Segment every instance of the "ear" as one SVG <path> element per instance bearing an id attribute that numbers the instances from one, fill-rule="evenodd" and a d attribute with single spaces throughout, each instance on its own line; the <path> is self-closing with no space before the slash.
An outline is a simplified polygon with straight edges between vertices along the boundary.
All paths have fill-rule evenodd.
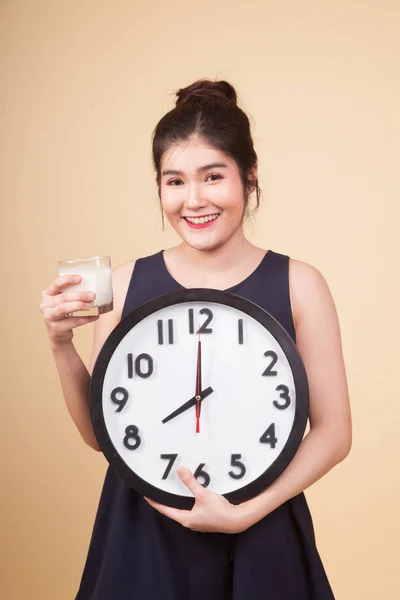
<path id="1" fill-rule="evenodd" d="M 252 193 L 256 188 L 256 187 L 258 180 L 258 167 L 257 162 L 252 169 L 248 172 L 248 178 L 250 182 L 249 185 L 249 193 Z"/>

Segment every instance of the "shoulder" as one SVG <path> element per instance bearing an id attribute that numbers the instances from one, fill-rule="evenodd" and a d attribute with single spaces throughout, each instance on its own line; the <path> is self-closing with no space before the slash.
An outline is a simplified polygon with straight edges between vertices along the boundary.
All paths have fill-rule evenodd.
<path id="1" fill-rule="evenodd" d="M 322 273 L 315 266 L 297 259 L 289 258 L 289 280 L 290 298 L 295 328 L 304 315 L 314 310 L 316 306 L 322 304 L 329 305 L 333 305 L 333 299 L 326 280 Z"/>

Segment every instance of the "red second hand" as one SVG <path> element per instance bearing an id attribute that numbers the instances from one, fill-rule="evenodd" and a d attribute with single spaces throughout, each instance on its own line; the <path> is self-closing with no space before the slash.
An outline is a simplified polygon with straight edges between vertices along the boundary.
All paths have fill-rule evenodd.
<path id="1" fill-rule="evenodd" d="M 201 379 L 200 375 L 201 371 L 201 354 L 200 329 L 199 327 L 198 334 L 198 344 L 197 375 L 197 383 L 196 406 L 196 433 L 200 433 L 200 411 L 201 389 Z"/>

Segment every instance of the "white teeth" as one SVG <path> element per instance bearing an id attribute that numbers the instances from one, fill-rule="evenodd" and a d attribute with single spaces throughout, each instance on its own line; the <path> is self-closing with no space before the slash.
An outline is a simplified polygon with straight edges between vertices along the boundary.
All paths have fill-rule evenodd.
<path id="1" fill-rule="evenodd" d="M 215 220 L 219 215 L 220 214 L 216 214 L 214 215 L 203 217 L 185 217 L 188 221 L 194 224 L 200 224 Z"/>

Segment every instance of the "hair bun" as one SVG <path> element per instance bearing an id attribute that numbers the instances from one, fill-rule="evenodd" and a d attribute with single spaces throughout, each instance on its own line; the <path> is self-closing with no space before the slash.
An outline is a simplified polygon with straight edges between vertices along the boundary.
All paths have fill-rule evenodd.
<path id="1" fill-rule="evenodd" d="M 186 87 L 179 89 L 176 93 L 177 98 L 176 103 L 176 107 L 184 103 L 196 104 L 200 104 L 204 102 L 227 102 L 233 105 L 237 105 L 237 95 L 235 89 L 231 84 L 224 80 L 216 81 L 201 79 Z"/>

